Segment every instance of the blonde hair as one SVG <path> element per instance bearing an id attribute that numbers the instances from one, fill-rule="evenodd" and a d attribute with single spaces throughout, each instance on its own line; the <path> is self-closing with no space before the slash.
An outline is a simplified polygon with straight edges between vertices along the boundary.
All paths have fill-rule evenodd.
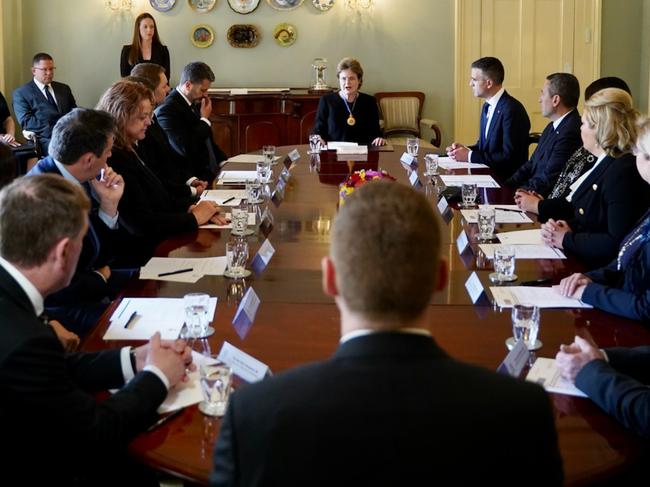
<path id="1" fill-rule="evenodd" d="M 633 106 L 632 97 L 622 89 L 614 88 L 608 88 L 596 92 L 585 104 L 585 119 L 591 128 L 596 130 L 595 138 L 597 143 L 608 155 L 616 158 L 626 153 L 631 153 L 635 145 L 637 136 L 636 123 L 639 113 Z"/>
<path id="2" fill-rule="evenodd" d="M 345 70 L 350 70 L 356 74 L 359 80 L 359 87 L 361 87 L 363 79 L 363 69 L 360 63 L 357 59 L 346 57 L 341 60 L 338 64 L 336 74 L 338 79 L 341 72 Z"/>
<path id="3" fill-rule="evenodd" d="M 637 151 L 641 152 L 647 156 L 650 156 L 650 118 L 645 116 L 639 118 L 637 125 Z"/>

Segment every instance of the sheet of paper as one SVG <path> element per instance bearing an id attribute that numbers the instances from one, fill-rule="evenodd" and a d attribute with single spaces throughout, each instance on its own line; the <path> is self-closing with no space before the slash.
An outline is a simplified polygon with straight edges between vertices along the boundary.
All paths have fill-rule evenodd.
<path id="1" fill-rule="evenodd" d="M 255 164 L 259 161 L 263 160 L 263 154 L 240 154 L 229 158 L 226 162 L 235 163 L 240 163 Z M 280 156 L 274 156 L 273 161 L 275 164 L 280 158 Z"/>
<path id="2" fill-rule="evenodd" d="M 566 259 L 565 255 L 561 250 L 544 245 L 525 245 L 515 244 L 513 245 L 507 244 L 515 250 L 515 259 Z M 479 247 L 489 259 L 493 259 L 495 249 L 502 247 L 506 244 L 480 244 Z"/>
<path id="3" fill-rule="evenodd" d="M 539 229 L 522 230 L 518 231 L 504 232 L 498 233 L 497 237 L 501 243 L 511 245 L 516 244 L 541 245 L 545 245 L 541 237 L 541 230 Z"/>
<path id="4" fill-rule="evenodd" d="M 460 187 L 464 184 L 475 183 L 477 187 L 486 188 L 500 188 L 500 185 L 489 175 L 441 175 L 440 177 L 444 184 L 449 187 Z"/>
<path id="5" fill-rule="evenodd" d="M 536 383 L 542 386 L 549 392 L 581 397 L 588 397 L 570 382 L 562 377 L 558 369 L 554 359 L 538 357 L 527 375 L 526 380 L 532 382 Z"/>
<path id="6" fill-rule="evenodd" d="M 438 161 L 439 167 L 446 169 L 481 169 L 488 168 L 488 166 L 483 164 L 466 162 L 458 162 L 449 157 L 443 157 L 439 157 Z"/>
<path id="7" fill-rule="evenodd" d="M 503 308 L 511 308 L 516 304 L 527 303 L 535 305 L 541 308 L 592 308 L 592 306 L 575 299 L 562 296 L 551 287 L 523 286 L 502 286 L 498 287 L 489 287 L 492 294 L 497 305 Z"/>
<path id="8" fill-rule="evenodd" d="M 364 145 L 356 145 L 354 146 L 348 146 L 350 147 L 345 146 L 336 148 L 337 155 L 368 155 L 368 146 Z"/>
<path id="9" fill-rule="evenodd" d="M 249 171 L 241 170 L 243 171 L 233 170 L 226 170 L 221 172 L 218 178 L 217 184 L 245 184 L 246 181 L 251 180 L 255 180 L 257 177 L 257 171 Z"/>
<path id="10" fill-rule="evenodd" d="M 490 207 L 495 209 L 495 219 L 496 223 L 532 223 L 532 221 L 524 212 L 514 211 L 503 211 L 498 208 L 505 208 L 505 205 L 493 206 L 495 205 L 480 205 L 480 207 Z M 478 223 L 478 209 L 461 209 L 461 213 L 468 223 L 473 224 Z"/>
<path id="11" fill-rule="evenodd" d="M 326 144 L 326 150 L 336 150 L 340 147 L 353 147 L 358 146 L 358 144 L 354 142 L 335 141 L 331 141 Z"/>
<path id="12" fill-rule="evenodd" d="M 216 360 L 204 356 L 192 350 L 192 358 L 193 362 L 196 366 L 196 370 L 188 374 L 188 381 L 179 383 L 169 391 L 167 397 L 159 407 L 157 411 L 160 414 L 165 414 L 200 402 L 204 399 L 201 387 L 199 370 L 202 363 L 216 362 Z"/>
<path id="13" fill-rule="evenodd" d="M 228 223 L 224 225 L 219 225 L 211 223 L 205 224 L 200 226 L 199 228 L 204 229 L 232 229 L 232 223 Z M 256 215 L 254 212 L 252 213 L 249 212 L 248 225 L 251 226 L 255 225 L 256 219 Z M 231 220 L 231 213 L 226 213 L 224 217 L 228 220 Z"/>
<path id="14" fill-rule="evenodd" d="M 178 282 L 195 282 L 205 275 L 223 275 L 226 265 L 226 256 L 219 257 L 197 258 L 174 258 L 152 257 L 140 271 L 140 279 L 148 279 Z M 158 274 L 171 272 L 183 269 L 192 269 L 191 272 L 175 274 L 164 276 Z"/>
<path id="15" fill-rule="evenodd" d="M 183 298 L 124 298 L 109 320 L 110 324 L 103 338 L 105 340 L 149 340 L 154 333 L 160 331 L 162 339 L 177 339 L 185 320 L 185 312 Z M 212 322 L 217 304 L 217 297 L 212 297 L 209 302 L 210 306 L 208 313 Z M 136 312 L 135 318 L 125 327 L 126 322 L 133 312 Z"/>

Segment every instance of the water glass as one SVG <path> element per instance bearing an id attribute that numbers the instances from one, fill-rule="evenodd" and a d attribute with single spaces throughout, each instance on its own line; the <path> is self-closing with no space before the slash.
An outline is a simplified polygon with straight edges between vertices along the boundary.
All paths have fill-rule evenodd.
<path id="1" fill-rule="evenodd" d="M 478 215 L 478 228 L 479 232 L 478 236 L 478 240 L 483 242 L 487 241 L 491 241 L 494 237 L 495 223 L 495 210 L 490 207 L 479 208 Z"/>
<path id="2" fill-rule="evenodd" d="M 477 185 L 474 183 L 463 183 L 461 188 L 462 204 L 462 208 L 470 208 L 475 206 L 475 202 L 477 197 Z"/>
<path id="3" fill-rule="evenodd" d="M 185 312 L 185 318 L 189 338 L 201 338 L 209 336 L 209 327 L 210 321 L 209 314 L 209 295 L 204 293 L 189 293 L 183 297 Z"/>
<path id="4" fill-rule="evenodd" d="M 496 248 L 494 252 L 494 267 L 496 276 L 490 275 L 490 278 L 499 282 L 508 282 L 516 280 L 517 276 L 514 274 L 515 270 L 515 250 L 512 246 L 504 245 Z"/>
<path id="5" fill-rule="evenodd" d="M 233 235 L 237 235 L 241 236 L 246 234 L 248 223 L 248 211 L 245 205 L 240 207 L 233 207 L 232 209 L 231 218 L 232 228 L 231 232 Z"/>
<path id="6" fill-rule="evenodd" d="M 276 147 L 272 145 L 264 145 L 262 149 L 262 153 L 264 160 L 268 162 L 269 166 L 273 164 L 276 151 Z"/>
<path id="7" fill-rule="evenodd" d="M 424 156 L 425 164 L 425 175 L 432 176 L 437 174 L 438 170 L 439 156 L 436 154 L 428 154 Z"/>
<path id="8" fill-rule="evenodd" d="M 220 417 L 225 414 L 232 387 L 232 381 L 233 373 L 231 368 L 224 364 L 216 361 L 213 357 L 206 357 L 206 360 L 202 362 L 199 368 L 200 373 L 201 387 L 204 399 L 199 405 L 199 409 L 204 415 Z"/>
<path id="9" fill-rule="evenodd" d="M 533 350 L 540 348 L 542 344 L 537 339 L 540 322 L 540 312 L 538 307 L 530 304 L 515 304 L 512 309 L 512 315 L 513 337 L 515 343 L 523 338 L 528 349 Z"/>
<path id="10" fill-rule="evenodd" d="M 262 184 L 266 184 L 270 181 L 271 177 L 271 165 L 266 159 L 260 160 L 262 161 L 257 161 L 256 165 L 257 177 Z"/>
<path id="11" fill-rule="evenodd" d="M 263 199 L 261 198 L 262 192 L 262 187 L 261 183 L 259 179 L 252 180 L 246 180 L 246 186 L 247 202 L 250 204 L 257 204 L 263 202 Z"/>
<path id="12" fill-rule="evenodd" d="M 407 138 L 406 142 L 406 146 L 407 152 L 410 155 L 416 158 L 419 150 L 419 139 L 417 138 Z"/>
<path id="13" fill-rule="evenodd" d="M 321 146 L 320 141 L 320 136 L 316 134 L 313 134 L 309 136 L 310 154 L 316 154 L 320 153 Z"/>
<path id="14" fill-rule="evenodd" d="M 245 268 L 249 257 L 248 244 L 246 240 L 241 238 L 230 240 L 226 245 L 227 268 L 224 274 L 226 277 L 237 278 L 248 277 L 251 273 Z"/>

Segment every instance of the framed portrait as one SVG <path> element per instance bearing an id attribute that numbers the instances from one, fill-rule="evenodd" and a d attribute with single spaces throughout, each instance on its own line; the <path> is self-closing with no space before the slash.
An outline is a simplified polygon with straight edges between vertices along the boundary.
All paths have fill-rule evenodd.
<path id="1" fill-rule="evenodd" d="M 192 28 L 191 35 L 190 35 L 192 44 L 199 48 L 206 48 L 210 46 L 214 41 L 215 35 L 213 29 L 209 26 L 205 24 L 198 24 Z"/>
<path id="2" fill-rule="evenodd" d="M 277 10 L 289 11 L 297 8 L 302 4 L 304 0 L 267 0 L 267 3 L 273 8 Z"/>
<path id="3" fill-rule="evenodd" d="M 231 9 L 236 12 L 242 14 L 248 14 L 254 11 L 259 5 L 260 0 L 228 0 L 228 3 Z"/>

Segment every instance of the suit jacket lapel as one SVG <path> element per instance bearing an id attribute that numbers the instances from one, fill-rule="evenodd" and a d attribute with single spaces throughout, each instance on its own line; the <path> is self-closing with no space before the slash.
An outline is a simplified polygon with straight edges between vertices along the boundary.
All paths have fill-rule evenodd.
<path id="1" fill-rule="evenodd" d="M 39 88 L 34 81 L 33 79 L 30 85 L 30 86 L 30 87 L 32 91 L 33 95 L 36 100 L 39 100 L 44 101 L 49 104 L 49 102 L 43 91 L 39 89 Z"/>
<path id="2" fill-rule="evenodd" d="M 497 127 L 500 122 L 501 114 L 506 99 L 509 95 L 504 91 L 503 95 L 502 95 L 493 111 L 492 117 L 489 124 L 488 132 L 486 140 L 486 146 L 489 146 L 489 142 L 492 138 L 495 133 L 495 127 Z"/>
<path id="3" fill-rule="evenodd" d="M 572 201 L 576 201 L 578 199 L 586 192 L 592 189 L 593 182 L 600 180 L 602 176 L 609 168 L 611 164 L 616 162 L 616 159 L 610 156 L 606 156 L 583 182 L 577 190 L 572 198 Z"/>

